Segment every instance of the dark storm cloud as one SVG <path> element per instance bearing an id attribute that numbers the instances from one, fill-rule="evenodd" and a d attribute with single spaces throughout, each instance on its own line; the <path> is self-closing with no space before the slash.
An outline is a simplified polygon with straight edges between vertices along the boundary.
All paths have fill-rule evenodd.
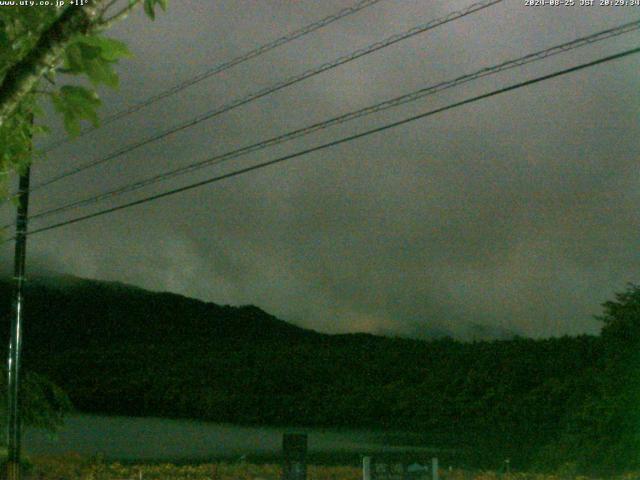
<path id="1" fill-rule="evenodd" d="M 504 95 L 280 165 L 123 212 L 33 237 L 30 242 L 31 266 L 91 277 L 123 281 L 154 289 L 172 291 L 220 303 L 255 304 L 283 318 L 324 331 L 381 331 L 414 335 L 447 331 L 468 337 L 474 324 L 537 336 L 596 332 L 599 304 L 639 276 L 640 256 L 636 247 L 639 216 L 638 58 L 631 58 Z M 622 23 L 636 10 L 610 8 L 526 8 L 522 1 L 508 0 L 503 4 L 440 28 L 314 78 L 157 143 L 33 197 L 34 211 L 237 147 L 527 53 Z M 188 1 L 174 2 L 171 11 L 153 24 L 138 16 L 117 27 L 114 34 L 128 42 L 137 57 L 123 63 L 121 92 L 105 92 L 106 111 L 112 112 L 280 35 L 346 6 L 347 2 Z M 53 159 L 34 168 L 34 175 L 45 178 L 60 167 L 99 157 L 125 143 L 173 125 L 244 94 L 471 3 L 385 0 L 380 4 L 188 90 L 60 150 Z M 636 33 L 491 78 L 301 140 L 128 196 L 132 198 L 301 149 L 511 83 L 627 48 L 640 40 Z"/>

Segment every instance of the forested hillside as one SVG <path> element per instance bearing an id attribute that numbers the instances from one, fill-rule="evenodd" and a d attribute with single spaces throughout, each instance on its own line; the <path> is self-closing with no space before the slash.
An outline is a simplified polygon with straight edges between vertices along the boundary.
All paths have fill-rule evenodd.
<path id="1" fill-rule="evenodd" d="M 83 412 L 194 418 L 238 423 L 365 427 L 423 432 L 429 445 L 462 447 L 465 461 L 480 464 L 508 457 L 519 466 L 551 466 L 572 461 L 578 466 L 603 469 L 637 466 L 637 427 L 632 414 L 639 410 L 633 385 L 639 385 L 636 349 L 638 311 L 624 312 L 627 322 L 618 322 L 618 310 L 604 319 L 604 335 L 538 340 L 522 339 L 464 343 L 448 339 L 425 341 L 381 337 L 365 334 L 327 335 L 292 326 L 254 307 L 220 306 L 166 293 L 154 293 L 118 284 L 68 278 L 32 281 L 27 292 L 24 350 L 25 368 L 43 374 L 66 390 L 76 408 Z M 1 284 L 1 310 L 8 312 L 10 291 L 8 283 Z M 638 301 L 637 289 L 607 306 Z"/>

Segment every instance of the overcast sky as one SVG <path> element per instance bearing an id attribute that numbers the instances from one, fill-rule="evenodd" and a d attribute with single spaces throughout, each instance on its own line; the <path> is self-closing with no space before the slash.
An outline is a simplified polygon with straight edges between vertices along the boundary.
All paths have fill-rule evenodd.
<path id="1" fill-rule="evenodd" d="M 325 332 L 368 331 L 420 336 L 438 330 L 465 337 L 473 323 L 536 337 L 598 332 L 599 305 L 630 282 L 640 282 L 640 197 L 638 159 L 640 148 L 640 56 L 634 56 L 492 98 L 294 160 L 137 207 L 30 237 L 28 272 L 44 270 L 129 283 L 154 290 L 170 291 L 222 304 L 254 304 L 286 320 Z M 506 0 L 500 4 L 354 61 L 34 193 L 30 204 L 32 213 L 239 147 L 482 68 L 640 17 L 639 7 L 526 7 L 523 0 Z M 417 25 L 470 5 L 472 1 L 386 0 L 212 78 L 56 150 L 33 167 L 32 182 L 38 182 L 242 96 Z M 116 27 L 110 34 L 127 42 L 135 56 L 119 65 L 122 86 L 118 92 L 103 91 L 105 116 L 355 2 L 331 0 L 176 0 L 153 23 L 139 13 Z M 159 184 L 100 205 L 31 223 L 33 228 L 290 153 L 529 78 L 640 45 L 640 33 L 631 33 L 433 96 L 426 99 Z M 54 138 L 62 134 L 57 116 L 48 115 Z M 4 246 L 5 266 L 11 266 L 12 249 Z M 3 216 L 10 220 L 13 214 L 5 205 Z"/>

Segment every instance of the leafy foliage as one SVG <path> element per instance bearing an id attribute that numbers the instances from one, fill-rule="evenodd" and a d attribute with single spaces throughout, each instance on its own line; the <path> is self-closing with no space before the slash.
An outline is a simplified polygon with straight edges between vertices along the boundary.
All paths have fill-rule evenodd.
<path id="1" fill-rule="evenodd" d="M 107 37 L 93 35 L 80 37 L 66 48 L 64 59 L 64 72 L 76 75 L 86 74 L 93 85 L 104 84 L 113 88 L 118 88 L 118 76 L 113 68 L 113 64 L 117 63 L 120 58 L 127 57 L 131 55 L 128 49 L 124 43 Z"/>
<path id="2" fill-rule="evenodd" d="M 4 79 L 7 69 L 23 58 L 29 50 L 33 48 L 41 33 L 55 18 L 55 8 L 51 7 L 35 8 L 11 8 L 5 7 L 0 9 L 0 44 L 10 48 L 0 48 L 0 80 Z M 15 170 L 20 170 L 29 163 L 31 155 L 31 139 L 34 133 L 41 133 L 43 128 L 31 125 L 31 113 L 38 113 L 36 96 L 33 94 L 26 97 L 19 107 L 17 112 L 0 128 L 0 196 L 5 197 L 7 192 L 7 185 L 6 180 L 8 172 Z"/>
<path id="3" fill-rule="evenodd" d="M 26 372 L 22 382 L 21 409 L 23 422 L 27 425 L 40 428 L 54 430 L 62 425 L 64 415 L 71 411 L 72 405 L 66 393 L 56 385 L 44 377 L 33 372 Z M 7 374 L 5 370 L 0 372 L 0 392 L 4 392 L 1 397 L 5 398 Z M 0 424 L 6 420 L 6 407 L 5 402 L 0 402 Z"/>
<path id="4" fill-rule="evenodd" d="M 604 314 L 598 317 L 604 324 L 602 331 L 603 349 L 602 356 L 590 373 L 592 385 L 582 403 L 565 417 L 565 427 L 558 439 L 550 444 L 545 452 L 547 459 L 558 461 L 560 456 L 573 458 L 579 469 L 598 469 L 608 474 L 623 469 L 640 469 L 640 286 L 630 284 L 626 291 L 616 294 L 616 299 L 603 304 Z"/>
<path id="5" fill-rule="evenodd" d="M 5 197 L 8 192 L 6 178 L 9 172 L 13 170 L 20 171 L 29 164 L 31 157 L 31 139 L 35 131 L 35 127 L 30 123 L 30 116 L 36 107 L 35 96 L 31 96 L 23 101 L 15 115 L 10 118 L 0 129 L 0 176 L 0 196 Z"/>
<path id="6" fill-rule="evenodd" d="M 55 109 L 64 115 L 65 128 L 71 135 L 79 135 L 81 128 L 80 119 L 88 119 L 94 126 L 98 126 L 98 116 L 96 110 L 101 103 L 98 97 L 94 92 L 83 87 L 75 86 L 65 86 L 51 96 Z"/>
<path id="7" fill-rule="evenodd" d="M 128 6 L 110 17 L 105 10 L 95 22 L 95 27 L 87 34 L 76 34 L 66 46 L 62 55 L 49 69 L 33 90 L 23 97 L 17 109 L 0 127 L 0 183 L 2 187 L 0 195 L 6 196 L 6 179 L 9 172 L 20 169 L 29 162 L 32 154 L 31 148 L 33 136 L 48 131 L 37 124 L 37 118 L 41 112 L 37 104 L 44 98 L 50 99 L 56 111 L 62 114 L 66 131 L 72 136 L 78 136 L 83 121 L 88 121 L 94 126 L 98 125 L 97 109 L 101 106 L 96 89 L 100 84 L 117 89 L 119 80 L 114 67 L 119 60 L 132 56 L 124 42 L 103 35 L 101 25 L 108 25 L 120 16 L 124 16 L 138 4 L 142 4 L 147 15 L 154 20 L 156 6 L 160 6 L 164 11 L 167 7 L 167 0 L 129 0 Z M 7 6 L 0 9 L 0 62 L 0 82 L 4 81 L 9 71 L 30 54 L 49 27 L 61 17 L 65 8 L 78 8 L 71 5 L 60 9 L 52 5 L 35 8 L 20 6 Z M 60 85 L 56 83 L 59 74 L 83 77 L 89 80 L 89 85 L 81 86 L 77 81 L 72 84 Z M 32 124 L 34 116 L 36 123 Z"/>
<path id="8" fill-rule="evenodd" d="M 619 342 L 620 346 L 635 347 L 640 341 L 640 285 L 630 284 L 626 291 L 616 294 L 616 299 L 613 301 L 608 301 L 603 304 L 604 314 L 596 318 L 604 323 L 603 334 Z"/>
<path id="9" fill-rule="evenodd" d="M 8 68 L 26 55 L 35 45 L 40 35 L 57 17 L 57 10 L 51 6 L 43 6 L 36 8 L 4 7 L 0 9 L 0 45 L 11 47 L 7 48 L 0 48 L 0 78 L 5 75 Z"/>
<path id="10" fill-rule="evenodd" d="M 158 4 L 164 12 L 168 5 L 168 0 L 144 0 L 144 10 L 148 17 L 154 20 L 155 18 L 155 8 Z"/>

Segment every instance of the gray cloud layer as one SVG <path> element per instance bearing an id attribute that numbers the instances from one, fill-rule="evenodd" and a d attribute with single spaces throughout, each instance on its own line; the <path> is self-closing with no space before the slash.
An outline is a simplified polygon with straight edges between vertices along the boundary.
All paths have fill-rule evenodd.
<path id="1" fill-rule="evenodd" d="M 220 303 L 256 304 L 283 318 L 323 331 L 382 331 L 416 335 L 436 329 L 464 335 L 470 323 L 498 327 L 534 337 L 598 331 L 599 304 L 639 277 L 640 257 L 637 247 L 640 201 L 638 155 L 640 150 L 638 58 L 630 58 L 488 100 L 280 165 L 129 210 L 33 237 L 30 241 L 30 270 L 48 269 L 90 277 L 123 281 L 154 289 L 172 291 Z M 33 212 L 262 139 L 486 66 L 622 23 L 640 15 L 640 8 L 524 7 L 524 1 L 508 0 L 503 4 L 402 43 L 248 105 L 34 195 Z M 139 15 L 117 27 L 114 35 L 127 41 L 137 56 L 121 65 L 122 87 L 118 93 L 105 92 L 106 112 L 112 112 L 249 49 L 346 6 L 348 2 L 223 1 L 189 0 L 173 3 L 170 12 L 152 24 Z M 278 80 L 469 4 L 461 1 L 387 1 L 214 78 L 57 151 L 51 159 L 34 167 L 35 180 L 88 160 Z M 128 196 L 133 198 L 307 147 L 504 85 L 638 45 L 640 35 L 632 34 L 478 82 L 395 110 L 333 129 Z"/>

